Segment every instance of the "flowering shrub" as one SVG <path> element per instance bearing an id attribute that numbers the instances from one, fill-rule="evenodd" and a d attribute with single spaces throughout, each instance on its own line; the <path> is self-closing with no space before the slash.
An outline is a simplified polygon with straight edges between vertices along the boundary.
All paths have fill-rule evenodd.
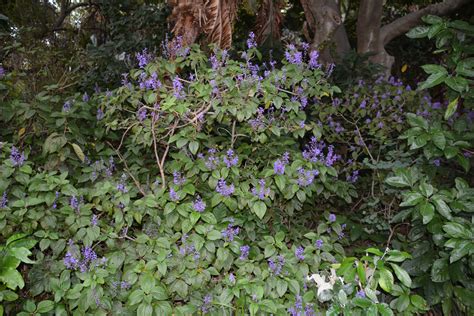
<path id="1" fill-rule="evenodd" d="M 321 66 L 316 53 L 290 45 L 279 68 L 276 61 L 259 63 L 260 56 L 250 36 L 247 51 L 238 59 L 231 59 L 226 51 L 213 51 L 209 59 L 196 48 L 175 47 L 162 58 L 146 51 L 136 54 L 138 67 L 123 75 L 122 86 L 112 90 L 81 93 L 63 99 L 45 90 L 27 104 L 18 101 L 18 96 L 4 94 L 4 121 L 14 126 L 0 133 L 6 140 L 1 150 L 0 183 L 0 241 L 21 230 L 39 242 L 33 252 L 36 262 L 25 269 L 29 292 L 17 302 L 5 305 L 6 313 L 39 312 L 44 297 L 57 314 L 96 314 L 181 315 L 214 313 L 314 315 L 318 313 L 361 313 L 366 310 L 391 316 L 393 309 L 407 314 L 427 311 L 426 301 L 412 291 L 412 281 L 401 263 L 410 258 L 409 253 L 388 248 L 401 248 L 400 243 L 377 244 L 368 249 L 354 243 L 360 235 L 360 218 L 347 211 L 366 196 L 366 183 L 381 187 L 392 165 L 383 167 L 380 154 L 403 145 L 405 141 L 397 138 L 414 120 L 405 112 L 416 112 L 428 118 L 433 102 L 394 79 L 363 82 L 344 93 L 327 81 L 335 65 Z M 7 73 L 2 80 L 7 83 L 17 79 Z M 403 155 L 398 151 L 390 157 Z"/>

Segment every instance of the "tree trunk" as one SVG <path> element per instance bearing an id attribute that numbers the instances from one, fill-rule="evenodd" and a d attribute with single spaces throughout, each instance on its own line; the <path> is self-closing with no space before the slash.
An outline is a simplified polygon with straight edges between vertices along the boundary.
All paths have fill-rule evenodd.
<path id="1" fill-rule="evenodd" d="M 348 39 L 342 20 L 339 8 L 335 0 L 301 0 L 301 1 L 309 28 L 311 29 L 314 35 L 311 45 L 312 49 L 317 49 L 320 53 L 320 57 L 322 62 L 327 64 L 332 62 L 339 57 L 341 57 L 350 50 L 350 45 Z"/>
<path id="2" fill-rule="evenodd" d="M 394 57 L 388 54 L 385 50 L 383 40 L 381 36 L 381 22 L 383 10 L 383 0 L 362 0 L 360 3 L 357 24 L 357 50 L 359 54 L 372 53 L 373 55 L 368 59 L 371 61 L 383 65 L 386 69 L 386 74 L 389 75 L 392 66 L 394 62 Z"/>

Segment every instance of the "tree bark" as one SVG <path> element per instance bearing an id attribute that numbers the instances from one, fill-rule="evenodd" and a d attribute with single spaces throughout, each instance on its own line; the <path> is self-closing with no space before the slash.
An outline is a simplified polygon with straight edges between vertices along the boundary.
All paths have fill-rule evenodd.
<path id="1" fill-rule="evenodd" d="M 442 16 L 450 14 L 457 11 L 463 6 L 471 2 L 473 0 L 447 0 L 440 3 L 430 5 L 424 8 L 406 15 L 382 27 L 381 31 L 381 35 L 384 45 L 385 45 L 395 38 L 407 32 L 412 28 L 418 25 L 422 22 L 421 18 L 426 15 L 435 15 Z"/>
<path id="2" fill-rule="evenodd" d="M 394 57 L 388 54 L 385 49 L 385 45 L 397 37 L 404 34 L 422 22 L 421 18 L 426 15 L 431 14 L 441 16 L 452 13 L 460 9 L 464 5 L 469 3 L 473 0 L 445 0 L 444 2 L 430 5 L 424 8 L 406 15 L 382 27 L 381 26 L 381 21 L 383 6 L 383 0 L 361 0 L 359 9 L 357 25 L 357 46 L 358 53 L 373 53 L 374 55 L 370 57 L 370 61 L 380 64 L 386 68 L 386 75 L 388 76 L 394 61 Z"/>
<path id="3" fill-rule="evenodd" d="M 350 50 L 350 45 L 342 20 L 338 5 L 335 0 L 301 0 L 307 22 L 314 35 L 311 44 L 312 49 L 317 49 L 320 53 L 320 57 L 322 62 L 327 64 L 333 62 L 337 57 L 341 57 Z"/>

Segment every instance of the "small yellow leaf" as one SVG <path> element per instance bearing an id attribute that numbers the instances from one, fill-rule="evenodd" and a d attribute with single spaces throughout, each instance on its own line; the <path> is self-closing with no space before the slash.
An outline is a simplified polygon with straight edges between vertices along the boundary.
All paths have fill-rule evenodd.
<path id="1" fill-rule="evenodd" d="M 25 128 L 21 128 L 18 133 L 19 138 L 20 137 L 24 135 L 26 130 Z"/>
<path id="2" fill-rule="evenodd" d="M 323 91 L 322 96 L 328 96 L 330 95 L 326 92 L 324 92 Z"/>
<path id="3" fill-rule="evenodd" d="M 78 157 L 81 161 L 82 162 L 86 161 L 85 160 L 85 156 L 82 150 L 79 145 L 78 145 L 74 143 L 71 144 L 74 150 L 74 151 Z"/>
<path id="4" fill-rule="evenodd" d="M 401 72 L 404 73 L 407 71 L 408 67 L 407 63 L 406 65 L 405 63 L 401 68 Z"/>

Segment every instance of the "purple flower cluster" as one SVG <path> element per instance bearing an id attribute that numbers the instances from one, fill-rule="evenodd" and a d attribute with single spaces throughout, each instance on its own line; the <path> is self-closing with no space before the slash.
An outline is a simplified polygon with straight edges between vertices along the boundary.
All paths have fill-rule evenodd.
<path id="1" fill-rule="evenodd" d="M 266 183 L 264 179 L 260 179 L 259 181 L 258 190 L 256 185 L 251 191 L 253 195 L 258 197 L 261 200 L 265 199 L 270 193 L 270 188 L 267 188 L 265 187 Z"/>
<path id="2" fill-rule="evenodd" d="M 219 166 L 219 162 L 220 162 L 219 158 L 215 155 L 217 151 L 213 148 L 212 148 L 208 150 L 208 152 L 209 156 L 205 159 L 203 154 L 198 154 L 198 158 L 203 159 L 207 168 L 210 170 L 214 170 L 215 169 Z"/>
<path id="3" fill-rule="evenodd" d="M 6 208 L 6 207 L 8 203 L 7 193 L 5 190 L 2 195 L 2 197 L 0 201 L 0 209 Z"/>
<path id="4" fill-rule="evenodd" d="M 289 162 L 289 153 L 287 152 L 285 152 L 282 157 L 282 158 L 275 161 L 274 166 L 274 173 L 276 174 L 283 175 L 285 171 L 285 167 Z"/>
<path id="5" fill-rule="evenodd" d="M 72 241 L 69 242 L 71 250 L 67 252 L 63 260 L 64 263 L 67 269 L 74 270 L 78 270 L 82 272 L 90 271 L 92 267 L 104 266 L 108 260 L 104 257 L 99 260 L 97 255 L 95 251 L 90 247 L 83 247 L 81 252 L 78 251 L 77 246 L 74 245 Z"/>
<path id="6" fill-rule="evenodd" d="M 90 100 L 90 98 L 88 94 L 86 93 L 88 92 L 84 92 L 83 96 L 82 97 L 82 101 L 86 103 Z"/>
<path id="7" fill-rule="evenodd" d="M 317 249 L 321 249 L 321 248 L 323 244 L 323 240 L 320 239 L 316 240 L 315 245 L 315 246 Z"/>
<path id="8" fill-rule="evenodd" d="M 365 290 L 361 290 L 356 293 L 356 297 L 361 298 L 365 298 L 366 296 L 365 292 L 363 291 Z"/>
<path id="9" fill-rule="evenodd" d="M 232 284 L 234 284 L 236 281 L 235 277 L 233 273 L 230 273 L 229 276 L 229 282 Z"/>
<path id="10" fill-rule="evenodd" d="M 271 271 L 273 275 L 278 275 L 280 274 L 285 263 L 285 260 L 283 256 L 278 254 L 276 262 L 274 259 L 268 259 L 268 264 Z"/>
<path id="11" fill-rule="evenodd" d="M 100 108 L 97 109 L 96 117 L 97 121 L 99 121 L 103 119 L 105 115 L 102 109 Z"/>
<path id="12" fill-rule="evenodd" d="M 10 160 L 13 166 L 16 167 L 22 166 L 25 160 L 25 157 L 24 152 L 20 152 L 15 146 L 12 146 L 10 157 Z"/>
<path id="13" fill-rule="evenodd" d="M 241 229 L 237 226 L 234 226 L 233 222 L 235 221 L 232 218 L 226 229 L 221 232 L 222 236 L 225 240 L 229 242 L 233 241 L 235 236 L 239 234 L 240 230 Z"/>
<path id="14" fill-rule="evenodd" d="M 295 255 L 298 259 L 302 261 L 303 260 L 305 259 L 304 252 L 304 247 L 300 246 L 295 249 Z"/>
<path id="15" fill-rule="evenodd" d="M 257 130 L 265 127 L 264 118 L 265 118 L 263 114 L 264 113 L 264 109 L 261 107 L 260 106 L 257 110 L 257 117 L 249 120 L 249 123 L 253 130 Z"/>
<path id="16" fill-rule="evenodd" d="M 55 209 L 57 208 L 57 202 L 59 198 L 60 192 L 56 191 L 55 194 L 55 198 L 52 205 L 52 208 Z"/>
<path id="17" fill-rule="evenodd" d="M 126 281 L 114 281 L 111 283 L 111 287 L 114 289 L 120 288 L 122 290 L 126 290 L 130 289 L 131 285 L 131 284 Z"/>
<path id="18" fill-rule="evenodd" d="M 357 181 L 359 177 L 359 170 L 354 170 L 351 175 L 347 175 L 346 180 L 347 181 L 351 183 L 353 183 L 357 182 Z"/>
<path id="19" fill-rule="evenodd" d="M 5 75 L 5 71 L 3 67 L 1 65 L 0 68 L 0 79 L 2 79 Z"/>
<path id="20" fill-rule="evenodd" d="M 120 181 L 117 185 L 116 187 L 119 192 L 123 193 L 127 193 L 128 191 L 128 190 L 125 184 L 126 179 L 126 175 L 124 173 L 121 177 Z"/>
<path id="21" fill-rule="evenodd" d="M 249 36 L 247 40 L 247 48 L 249 49 L 256 48 L 257 46 L 257 44 L 255 39 L 255 35 L 252 31 L 251 33 L 250 31 Z"/>
<path id="22" fill-rule="evenodd" d="M 147 115 L 147 111 L 146 108 L 142 107 L 139 110 L 138 108 L 137 114 L 136 114 L 139 121 L 142 122 L 146 119 Z"/>
<path id="23" fill-rule="evenodd" d="M 138 63 L 138 64 L 140 68 L 144 68 L 150 61 L 152 58 L 152 56 L 149 52 L 148 54 L 146 47 L 141 53 L 137 53 L 136 56 Z"/>
<path id="24" fill-rule="evenodd" d="M 71 207 L 72 208 L 74 209 L 76 213 L 79 213 L 80 209 L 80 203 L 76 196 L 74 194 L 70 199 L 70 203 L 69 203 Z"/>
<path id="25" fill-rule="evenodd" d="M 169 196 L 172 201 L 178 201 L 179 199 L 179 194 L 172 188 L 170 188 Z"/>
<path id="26" fill-rule="evenodd" d="M 207 294 L 204 298 L 201 306 L 201 310 L 203 314 L 207 314 L 210 310 L 212 306 L 212 296 L 209 294 Z"/>
<path id="27" fill-rule="evenodd" d="M 95 214 L 94 213 L 91 219 L 91 225 L 93 226 L 97 226 L 98 224 L 98 216 Z"/>
<path id="28" fill-rule="evenodd" d="M 227 185 L 226 181 L 224 179 L 220 179 L 218 182 L 216 189 L 216 192 L 220 193 L 221 195 L 226 197 L 231 195 L 234 193 L 235 189 L 234 185 L 233 184 Z"/>
<path id="29" fill-rule="evenodd" d="M 159 81 L 158 76 L 156 72 L 154 72 L 149 76 L 147 77 L 146 73 L 142 73 L 140 76 L 140 80 L 139 85 L 140 89 L 155 90 L 159 89 L 162 85 L 160 79 Z"/>
<path id="30" fill-rule="evenodd" d="M 336 215 L 332 213 L 330 213 L 328 218 L 329 222 L 335 222 L 336 220 Z"/>
<path id="31" fill-rule="evenodd" d="M 183 88 L 184 88 L 182 83 L 180 80 L 179 76 L 176 76 L 173 80 L 173 95 L 174 95 L 176 99 L 184 99 L 186 95 L 185 94 L 183 90 Z"/>
<path id="32" fill-rule="evenodd" d="M 308 64 L 310 68 L 310 69 L 314 69 L 321 68 L 321 64 L 318 62 L 319 56 L 319 52 L 315 50 L 312 50 L 309 56 L 310 58 Z"/>
<path id="33" fill-rule="evenodd" d="M 229 149 L 226 154 L 223 158 L 223 162 L 226 164 L 227 168 L 237 165 L 239 159 L 237 155 L 235 155 L 234 151 L 231 149 Z"/>
<path id="34" fill-rule="evenodd" d="M 311 185 L 313 182 L 315 177 L 319 174 L 319 170 L 305 170 L 305 169 L 301 167 L 297 169 L 298 173 L 298 175 L 297 184 L 301 187 L 305 187 Z"/>
<path id="35" fill-rule="evenodd" d="M 202 200 L 200 196 L 199 195 L 193 203 L 193 209 L 198 212 L 202 213 L 205 209 L 206 207 L 206 203 Z"/>
<path id="36" fill-rule="evenodd" d="M 65 112 L 69 112 L 71 108 L 72 104 L 73 103 L 69 100 L 67 101 L 63 104 L 63 106 L 62 111 Z"/>
<path id="37" fill-rule="evenodd" d="M 174 171 L 173 174 L 173 183 L 178 186 L 179 186 L 183 185 L 186 181 L 186 178 L 178 171 Z"/>
<path id="38" fill-rule="evenodd" d="M 248 258 L 249 254 L 250 246 L 246 245 L 240 247 L 240 251 L 241 253 L 239 259 L 242 260 L 246 260 Z"/>
<path id="39" fill-rule="evenodd" d="M 341 157 L 334 153 L 334 149 L 333 145 L 326 146 L 326 144 L 322 141 L 318 142 L 316 138 L 312 136 L 310 143 L 306 145 L 303 154 L 303 158 L 311 162 L 322 162 L 328 167 L 333 165 Z M 327 152 L 325 156 L 324 150 L 327 146 Z"/>
<path id="40" fill-rule="evenodd" d="M 292 64 L 301 65 L 303 61 L 303 56 L 302 52 L 297 49 L 294 44 L 290 44 L 285 52 L 285 57 L 288 62 Z"/>

